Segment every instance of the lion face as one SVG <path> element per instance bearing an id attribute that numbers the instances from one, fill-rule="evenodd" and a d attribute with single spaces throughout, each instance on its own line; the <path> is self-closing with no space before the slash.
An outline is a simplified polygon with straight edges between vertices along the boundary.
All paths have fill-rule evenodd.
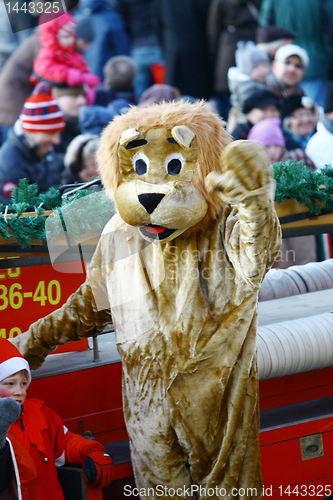
<path id="1" fill-rule="evenodd" d="M 193 175 L 197 167 L 198 158 L 196 141 L 193 133 L 189 127 L 182 125 L 168 129 L 163 127 L 151 129 L 145 132 L 139 132 L 132 128 L 124 131 L 121 137 L 118 150 L 119 160 L 119 168 L 122 180 L 114 194 L 119 214 L 127 224 L 138 227 L 142 237 L 148 240 L 168 241 L 176 237 L 202 220 L 207 212 L 209 206 L 207 200 L 192 182 Z"/>

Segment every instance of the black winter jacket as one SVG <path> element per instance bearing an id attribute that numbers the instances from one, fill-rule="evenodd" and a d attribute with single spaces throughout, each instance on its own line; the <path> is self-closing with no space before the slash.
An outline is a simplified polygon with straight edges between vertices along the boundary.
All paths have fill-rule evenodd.
<path id="1" fill-rule="evenodd" d="M 56 153 L 52 149 L 45 158 L 41 159 L 36 155 L 36 147 L 31 147 L 24 135 L 17 135 L 12 128 L 9 134 L 8 140 L 0 147 L 0 202 L 7 205 L 11 203 L 10 193 L 6 195 L 6 184 L 11 183 L 18 185 L 19 179 L 26 178 L 29 183 L 36 183 L 40 192 L 46 191 L 52 186 L 56 187 L 60 185 L 60 179 L 63 168 L 63 162 Z"/>

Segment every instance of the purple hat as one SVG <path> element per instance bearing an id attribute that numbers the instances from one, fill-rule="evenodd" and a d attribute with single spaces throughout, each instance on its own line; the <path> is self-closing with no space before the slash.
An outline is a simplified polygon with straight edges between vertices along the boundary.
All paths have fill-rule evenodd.
<path id="1" fill-rule="evenodd" d="M 285 142 L 282 131 L 281 126 L 281 120 L 277 117 L 262 120 L 256 124 L 251 128 L 247 138 L 249 140 L 253 140 L 259 142 L 266 147 L 272 145 L 279 145 L 285 148 Z"/>

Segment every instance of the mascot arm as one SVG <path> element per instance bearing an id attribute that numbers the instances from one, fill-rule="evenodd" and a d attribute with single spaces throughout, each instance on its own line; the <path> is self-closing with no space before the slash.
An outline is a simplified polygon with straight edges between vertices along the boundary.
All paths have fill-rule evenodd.
<path id="1" fill-rule="evenodd" d="M 69 340 L 78 340 L 98 334 L 112 321 L 110 309 L 110 304 L 108 300 L 104 278 L 103 256 L 99 242 L 89 267 L 86 281 L 71 295 L 63 306 L 50 314 L 32 324 L 28 331 L 10 340 L 27 360 L 32 369 L 39 368 L 45 360 L 46 356 L 60 344 L 64 344 Z"/>
<path id="2" fill-rule="evenodd" d="M 106 294 L 102 273 L 102 267 L 96 264 L 99 260 L 101 254 L 99 245 L 96 250 L 94 258 L 94 270 L 88 274 L 87 280 L 80 286 L 78 290 L 71 295 L 62 307 L 34 323 L 30 327 L 26 332 L 10 340 L 18 349 L 23 356 L 27 359 L 32 369 L 36 369 L 41 366 L 48 354 L 55 349 L 60 344 L 65 344 L 68 340 L 76 341 L 100 333 L 104 329 L 106 325 L 112 321 L 109 303 L 105 299 L 102 305 L 98 297 L 101 293 Z"/>
<path id="3" fill-rule="evenodd" d="M 55 349 L 60 344 L 65 344 L 68 340 L 76 341 L 100 333 L 111 320 L 110 310 L 97 310 L 91 287 L 86 281 L 75 293 L 71 295 L 67 301 L 61 308 L 32 324 L 27 332 L 23 333 L 10 341 L 16 346 L 20 352 L 28 361 L 32 369 L 36 369 L 41 366 L 48 354 Z"/>
<path id="4" fill-rule="evenodd" d="M 205 182 L 208 190 L 218 192 L 223 200 L 231 204 L 232 208 L 231 212 L 225 223 L 224 240 L 229 257 L 236 270 L 240 272 L 251 287 L 259 288 L 264 275 L 271 266 L 278 254 L 281 243 L 281 230 L 274 206 L 274 181 L 271 176 L 271 169 L 266 152 L 262 147 L 251 141 L 236 141 L 231 143 L 225 148 L 222 163 L 222 174 L 211 172 L 207 177 Z"/>

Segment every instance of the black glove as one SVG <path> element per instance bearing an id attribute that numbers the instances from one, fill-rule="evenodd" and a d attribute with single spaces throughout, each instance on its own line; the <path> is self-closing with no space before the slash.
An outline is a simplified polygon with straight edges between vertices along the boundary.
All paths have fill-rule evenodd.
<path id="1" fill-rule="evenodd" d="M 111 457 L 104 450 L 104 454 L 100 449 L 90 451 L 87 456 L 84 463 L 83 470 L 87 480 L 91 482 L 95 486 L 99 488 L 103 488 L 112 482 L 114 475 L 114 466 Z"/>
<path id="2" fill-rule="evenodd" d="M 21 410 L 20 404 L 14 400 L 10 398 L 0 398 L 0 450 L 2 450 L 6 443 L 6 438 L 8 430 L 11 424 L 15 422 L 18 418 L 20 416 Z"/>

